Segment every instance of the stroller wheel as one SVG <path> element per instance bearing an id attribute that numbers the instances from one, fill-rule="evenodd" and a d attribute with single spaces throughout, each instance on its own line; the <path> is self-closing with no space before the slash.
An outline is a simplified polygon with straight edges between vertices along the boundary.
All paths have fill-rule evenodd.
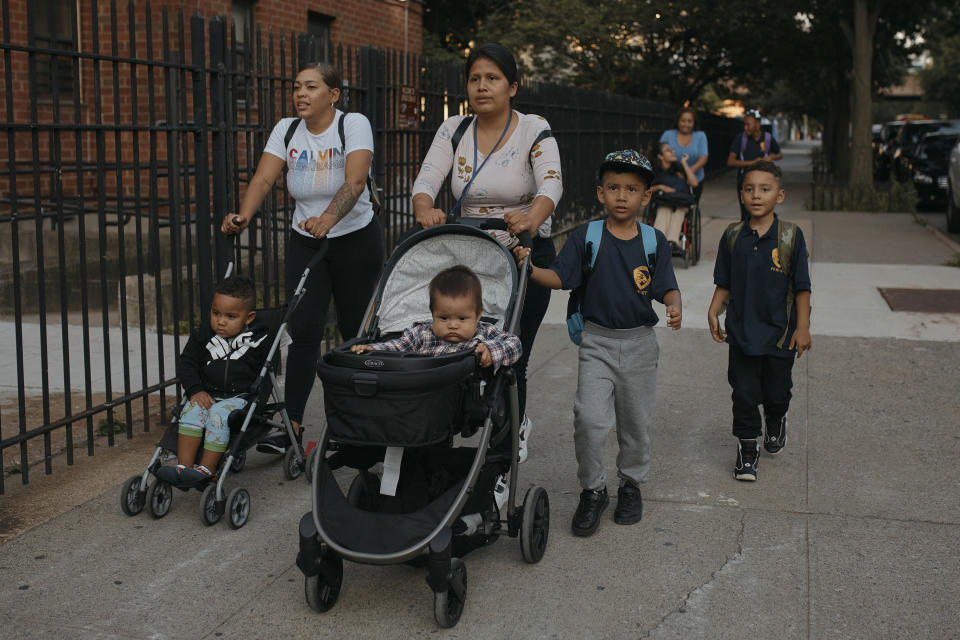
<path id="1" fill-rule="evenodd" d="M 141 476 L 137 475 L 130 478 L 126 481 L 122 488 L 121 495 L 121 507 L 123 512 L 129 516 L 134 516 L 140 513 L 145 505 L 146 497 L 146 492 L 141 492 L 140 489 Z"/>
<path id="2" fill-rule="evenodd" d="M 247 490 L 242 488 L 236 488 L 231 491 L 227 501 L 227 510 L 229 514 L 228 524 L 233 529 L 238 529 L 246 524 L 249 517 L 251 503 L 249 494 Z"/>
<path id="3" fill-rule="evenodd" d="M 549 532 L 550 507 L 547 493 L 542 487 L 534 486 L 528 490 L 524 499 L 520 536 L 521 550 L 523 558 L 527 563 L 538 563 L 544 555 Z"/>
<path id="4" fill-rule="evenodd" d="M 467 584 L 467 573 L 465 563 L 460 558 L 451 558 L 451 571 L 450 586 L 446 591 L 434 594 L 434 616 L 438 625 L 443 628 L 450 628 L 456 625 L 461 616 L 466 598 Z"/>
<path id="5" fill-rule="evenodd" d="M 322 613 L 327 611 L 336 603 L 341 589 L 343 577 L 343 562 L 341 558 L 330 551 L 325 551 L 321 557 L 319 574 L 312 576 L 307 576 L 305 580 L 305 597 L 308 604 L 313 610 Z"/>
<path id="6" fill-rule="evenodd" d="M 200 503 L 200 513 L 202 522 L 207 526 L 211 526 L 215 524 L 221 519 L 222 513 L 217 510 L 216 499 L 216 483 L 212 482 L 204 489 Z"/>
<path id="7" fill-rule="evenodd" d="M 162 518 L 168 513 L 172 503 L 172 488 L 170 484 L 164 481 L 158 480 L 151 485 L 146 494 L 146 500 L 149 512 L 152 517 L 156 519 Z"/>
<path id="8" fill-rule="evenodd" d="M 299 454 L 298 448 L 293 445 L 287 447 L 284 457 L 284 465 L 283 469 L 286 480 L 294 480 L 300 476 L 304 470 L 304 460 Z"/>
<path id="9" fill-rule="evenodd" d="M 234 472 L 238 472 L 242 471 L 245 465 L 246 457 L 246 450 L 241 448 L 235 455 L 232 461 L 231 466 L 231 470 Z"/>

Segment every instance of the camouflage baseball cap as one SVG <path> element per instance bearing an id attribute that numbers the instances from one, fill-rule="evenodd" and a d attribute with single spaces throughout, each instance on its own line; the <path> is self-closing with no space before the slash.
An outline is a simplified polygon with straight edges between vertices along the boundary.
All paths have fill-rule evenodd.
<path id="1" fill-rule="evenodd" d="M 627 172 L 638 173 L 649 184 L 656 175 L 649 160 L 643 154 L 631 149 L 611 152 L 607 154 L 601 163 L 598 172 L 598 181 L 602 181 L 603 173 L 609 170 L 620 172 Z"/>

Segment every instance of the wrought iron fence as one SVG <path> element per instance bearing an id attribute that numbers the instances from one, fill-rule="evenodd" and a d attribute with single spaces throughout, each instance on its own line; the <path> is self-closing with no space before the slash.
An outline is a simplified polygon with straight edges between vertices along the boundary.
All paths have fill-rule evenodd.
<path id="1" fill-rule="evenodd" d="M 365 113 L 373 125 L 375 140 L 374 173 L 383 195 L 387 250 L 413 222 L 410 192 L 419 164 L 443 118 L 467 110 L 463 67 L 370 47 L 333 47 L 310 36 L 257 31 L 245 34 L 242 60 L 231 54 L 235 37 L 223 17 L 186 16 L 132 1 L 119 11 L 114 1 L 102 16 L 97 0 L 82 3 L 90 19 L 78 20 L 77 3 L 68 3 L 71 38 L 40 38 L 44 17 L 28 9 L 26 39 L 11 34 L 11 0 L 2 0 L 0 167 L 0 326 L 8 350 L 0 384 L 0 494 L 7 474 L 15 471 L 26 484 L 33 464 L 41 461 L 49 475 L 54 454 L 63 451 L 69 465 L 81 446 L 92 456 L 98 434 L 109 444 L 165 420 L 176 389 L 175 361 L 188 328 L 204 316 L 213 286 L 231 257 L 257 282 L 260 305 L 282 305 L 284 244 L 293 206 L 284 188 L 275 189 L 237 245 L 217 233 L 222 217 L 236 209 L 275 123 L 291 111 L 293 79 L 300 63 L 329 56 L 344 74 L 343 109 Z M 595 211 L 595 169 L 604 153 L 615 148 L 650 146 L 672 122 L 675 106 L 567 87 L 527 82 L 518 94 L 517 109 L 546 116 L 561 148 L 565 194 L 557 215 L 561 227 Z M 737 122 L 706 115 L 703 120 L 711 148 L 725 150 L 738 128 Z M 399 94 L 413 86 L 420 110 L 412 126 L 401 116 Z M 725 157 L 715 152 L 707 169 L 722 166 Z M 439 207 L 452 205 L 445 189 Z"/>

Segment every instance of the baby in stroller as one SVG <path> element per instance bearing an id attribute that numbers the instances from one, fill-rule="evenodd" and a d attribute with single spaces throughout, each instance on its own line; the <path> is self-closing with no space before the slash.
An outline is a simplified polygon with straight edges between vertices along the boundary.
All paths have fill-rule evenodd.
<path id="1" fill-rule="evenodd" d="M 416 322 L 398 338 L 374 343 L 351 345 L 351 352 L 360 353 L 374 350 L 415 352 L 426 355 L 440 355 L 474 349 L 481 367 L 491 367 L 495 370 L 501 366 L 515 364 L 523 351 L 518 337 L 480 320 L 482 312 L 482 288 L 479 278 L 467 266 L 455 265 L 440 272 L 429 283 L 430 307 L 432 322 Z"/>
<path id="2" fill-rule="evenodd" d="M 216 286 L 210 309 L 209 323 L 193 329 L 178 362 L 178 375 L 189 401 L 183 408 L 178 421 L 177 457 L 179 465 L 160 467 L 156 473 L 158 479 L 174 484 L 194 482 L 211 476 L 227 448 L 231 436 L 227 418 L 232 411 L 244 408 L 248 401 L 238 396 L 249 390 L 268 354 L 270 328 L 253 324 L 256 316 L 254 287 L 250 278 L 232 275 Z M 193 465 L 202 442 L 203 449 L 200 461 Z"/>

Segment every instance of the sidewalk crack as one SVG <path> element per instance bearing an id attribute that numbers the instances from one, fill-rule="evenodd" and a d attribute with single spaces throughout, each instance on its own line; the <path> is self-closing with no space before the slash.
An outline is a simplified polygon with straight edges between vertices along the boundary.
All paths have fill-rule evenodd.
<path id="1" fill-rule="evenodd" d="M 708 579 L 685 594 L 680 605 L 676 608 L 664 614 L 658 622 L 641 636 L 642 639 L 649 638 L 655 631 L 666 623 L 668 619 L 678 614 L 686 613 L 687 607 L 693 597 L 711 584 L 730 566 L 742 562 L 743 558 L 743 544 L 746 521 L 746 510 L 741 510 L 740 526 L 736 539 L 736 551 L 731 555 L 727 557 L 721 566 L 711 573 Z"/>

